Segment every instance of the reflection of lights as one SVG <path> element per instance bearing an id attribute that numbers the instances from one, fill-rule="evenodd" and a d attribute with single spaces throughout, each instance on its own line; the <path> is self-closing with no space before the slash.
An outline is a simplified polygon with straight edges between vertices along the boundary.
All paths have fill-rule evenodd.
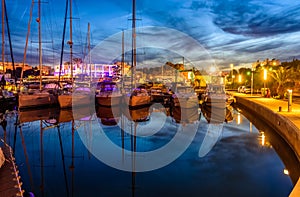
<path id="1" fill-rule="evenodd" d="M 238 111 L 237 116 L 237 117 L 236 121 L 237 125 L 241 124 L 241 115 Z"/>
<path id="2" fill-rule="evenodd" d="M 284 169 L 283 172 L 285 175 L 289 175 L 289 171 L 286 169 Z"/>
<path id="3" fill-rule="evenodd" d="M 238 82 L 241 83 L 242 81 L 242 77 L 239 73 L 238 80 Z"/>

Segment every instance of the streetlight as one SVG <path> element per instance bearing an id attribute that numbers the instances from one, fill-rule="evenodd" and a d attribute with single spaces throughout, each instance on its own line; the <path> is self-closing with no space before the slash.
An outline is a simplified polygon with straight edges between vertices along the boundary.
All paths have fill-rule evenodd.
<path id="1" fill-rule="evenodd" d="M 254 76 L 254 68 L 252 64 L 251 75 L 251 97 L 253 94 L 253 88 L 254 78 L 253 80 Z"/>
<path id="2" fill-rule="evenodd" d="M 241 83 L 242 81 L 242 77 L 240 73 L 238 77 L 238 82 Z"/>
<path id="3" fill-rule="evenodd" d="M 231 78 L 232 78 L 231 82 L 232 86 L 231 84 L 233 90 L 233 64 L 230 64 L 231 70 Z"/>
<path id="4" fill-rule="evenodd" d="M 264 81 L 264 95 L 267 93 L 265 92 L 266 90 L 266 86 L 265 86 L 267 78 L 267 69 L 264 69 L 264 79 L 263 77 Z"/>

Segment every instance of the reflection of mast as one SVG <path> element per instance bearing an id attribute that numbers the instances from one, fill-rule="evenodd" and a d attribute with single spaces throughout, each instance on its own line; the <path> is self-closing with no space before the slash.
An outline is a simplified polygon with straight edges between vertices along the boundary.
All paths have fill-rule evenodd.
<path id="1" fill-rule="evenodd" d="M 29 158 L 27 153 L 27 149 L 26 146 L 25 141 L 22 130 L 22 127 L 20 127 L 20 134 L 22 142 L 22 144 L 23 148 L 26 161 L 28 174 L 29 174 L 30 180 L 31 189 L 34 193 L 34 187 L 35 189 L 34 184 L 32 174 L 29 162 Z"/>
<path id="2" fill-rule="evenodd" d="M 133 145 L 133 147 L 131 147 L 132 157 L 132 197 L 136 196 L 135 195 L 135 183 L 136 179 L 135 164 L 136 148 L 136 132 L 137 124 L 138 123 L 134 122 L 134 133 L 132 135 L 133 142 L 131 142 L 131 145 Z"/>
<path id="3" fill-rule="evenodd" d="M 71 196 L 74 196 L 74 167 L 75 169 L 74 162 L 74 120 L 72 120 L 72 161 L 70 167 L 69 165 L 69 169 L 70 169 L 72 174 L 71 179 L 72 188 L 71 191 Z"/>
<path id="4" fill-rule="evenodd" d="M 16 138 L 17 133 L 17 129 L 18 125 L 17 124 L 15 124 L 15 128 L 14 137 L 13 148 L 13 152 L 15 152 Z M 16 123 L 18 122 L 18 116 L 16 116 Z"/>
<path id="5" fill-rule="evenodd" d="M 41 129 L 40 138 L 40 154 L 41 170 L 41 182 L 40 189 L 43 197 L 44 195 L 44 163 L 43 148 L 43 135 L 42 120 L 40 122 L 40 131 Z"/>
<path id="6" fill-rule="evenodd" d="M 58 130 L 59 140 L 61 153 L 63 166 L 64 177 L 65 181 L 67 196 L 69 196 L 69 192 L 67 179 L 65 166 L 65 162 L 63 148 L 61 134 L 60 130 L 60 126 L 58 124 Z"/>

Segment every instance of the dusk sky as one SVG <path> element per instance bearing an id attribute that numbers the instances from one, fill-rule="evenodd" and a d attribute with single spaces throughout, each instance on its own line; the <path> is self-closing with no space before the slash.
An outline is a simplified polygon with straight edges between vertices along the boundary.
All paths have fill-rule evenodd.
<path id="1" fill-rule="evenodd" d="M 282 61 L 290 61 L 294 58 L 300 58 L 300 2 L 292 0 L 209 0 L 198 1 L 186 0 L 137 0 L 136 10 L 138 19 L 135 24 L 142 30 L 137 30 L 137 46 L 147 47 L 137 51 L 143 56 L 139 58 L 139 63 L 145 66 L 159 66 L 167 61 L 180 62 L 184 56 L 186 62 L 201 67 L 206 67 L 210 64 L 216 65 L 220 68 L 229 68 L 231 63 L 237 66 L 250 66 L 253 61 L 276 58 Z M 92 54 L 92 63 L 111 63 L 103 57 L 112 56 L 107 59 L 113 59 L 120 56 L 121 44 L 121 30 L 130 30 L 132 21 L 131 22 L 132 5 L 130 0 L 74 0 L 73 5 L 73 37 L 75 56 L 82 57 L 87 50 L 87 23 L 91 23 L 91 47 L 95 50 Z M 43 60 L 45 64 L 54 65 L 59 64 L 65 9 L 65 1 L 57 0 L 50 0 L 42 5 L 42 18 Z M 16 62 L 22 62 L 31 4 L 31 0 L 18 0 L 10 1 L 6 1 L 14 55 Z M 39 6 L 35 3 L 27 56 L 30 64 L 38 64 L 37 47 L 37 11 Z M 130 32 L 125 32 L 125 49 L 130 50 L 131 37 Z M 8 39 L 7 34 L 5 40 L 6 56 L 10 62 Z M 69 47 L 65 44 L 64 61 L 69 61 Z M 67 26 L 65 43 L 69 38 L 69 20 Z M 111 50 L 120 49 L 113 55 L 109 55 L 108 46 Z M 117 35 L 118 41 L 112 46 L 102 43 L 113 43 Z"/>

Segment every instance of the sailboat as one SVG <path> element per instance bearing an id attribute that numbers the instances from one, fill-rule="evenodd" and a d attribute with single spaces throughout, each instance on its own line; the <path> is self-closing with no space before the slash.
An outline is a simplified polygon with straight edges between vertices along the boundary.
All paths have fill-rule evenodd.
<path id="1" fill-rule="evenodd" d="M 44 106 L 49 105 L 53 105 L 57 104 L 57 96 L 50 91 L 43 89 L 42 82 L 42 47 L 41 26 L 41 21 L 42 23 L 41 16 L 41 1 L 39 0 L 38 3 L 38 20 L 37 18 L 38 26 L 38 30 L 39 50 L 39 68 L 40 72 L 39 81 L 39 90 L 37 90 L 30 92 L 20 92 L 18 100 L 19 102 L 19 109 L 25 108 L 36 107 Z"/>
<path id="2" fill-rule="evenodd" d="M 131 86 L 130 93 L 126 93 L 124 96 L 124 102 L 127 104 L 125 105 L 131 108 L 135 108 L 142 107 L 146 105 L 150 105 L 151 101 L 151 97 L 145 87 L 139 86 L 141 87 L 136 87 L 135 75 L 136 71 L 137 60 L 136 59 L 136 16 L 135 5 L 135 1 L 133 2 L 132 17 L 132 56 L 131 75 Z"/>
<path id="3" fill-rule="evenodd" d="M 72 47 L 73 43 L 72 34 L 72 0 L 70 0 L 70 41 L 69 39 L 68 43 L 70 46 L 70 56 L 71 76 L 71 91 L 63 92 L 62 94 L 58 95 L 58 100 L 60 108 L 71 108 L 72 106 L 79 107 L 91 104 L 91 95 L 92 93 L 90 88 L 88 87 L 75 87 L 74 85 L 73 66 L 73 52 Z M 89 25 L 88 23 L 88 27 L 89 29 Z"/>

